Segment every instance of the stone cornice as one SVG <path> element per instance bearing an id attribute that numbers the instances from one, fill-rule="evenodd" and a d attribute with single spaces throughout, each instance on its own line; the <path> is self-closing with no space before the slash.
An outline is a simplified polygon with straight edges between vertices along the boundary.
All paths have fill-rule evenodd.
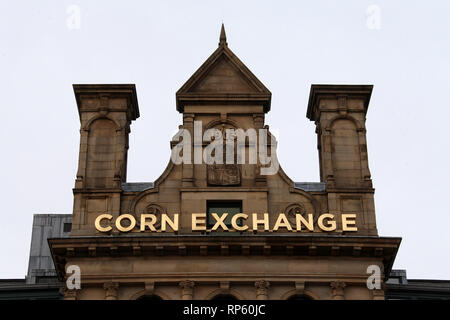
<path id="1" fill-rule="evenodd" d="M 181 193 L 182 192 L 267 192 L 270 190 L 266 187 L 254 187 L 250 188 L 242 187 L 236 187 L 231 186 L 227 187 L 212 187 L 204 188 L 194 187 L 190 187 L 180 188 Z"/>
<path id="2" fill-rule="evenodd" d="M 312 121 L 316 120 L 319 105 L 319 98 L 330 98 L 337 99 L 342 96 L 344 96 L 347 98 L 360 98 L 364 100 L 364 113 L 366 113 L 370 101 L 373 85 L 344 85 L 316 84 L 312 84 L 311 87 L 306 117 Z"/>
<path id="3" fill-rule="evenodd" d="M 220 235 L 182 235 L 90 236 L 48 239 L 54 263 L 60 280 L 64 279 L 65 265 L 69 258 L 78 257 L 83 258 L 116 257 L 159 256 L 219 256 L 225 253 L 231 256 L 248 256 L 261 255 L 284 256 L 346 257 L 355 258 L 368 257 L 378 258 L 383 261 L 385 275 L 389 275 L 402 238 L 392 237 L 362 236 L 323 235 L 287 235 L 240 235 L 236 236 Z"/>
<path id="4" fill-rule="evenodd" d="M 127 111 L 129 114 L 130 120 L 135 120 L 140 117 L 139 111 L 136 89 L 134 84 L 74 84 L 73 88 L 75 95 L 79 113 L 81 119 L 81 109 L 85 108 L 82 104 L 81 96 L 92 96 L 98 98 L 104 95 L 109 97 L 113 97 L 117 96 L 122 97 L 126 97 L 128 101 Z M 89 109 L 84 111 L 98 111 L 97 108 L 87 108 Z M 107 107 L 105 106 L 101 106 L 99 109 Z"/>

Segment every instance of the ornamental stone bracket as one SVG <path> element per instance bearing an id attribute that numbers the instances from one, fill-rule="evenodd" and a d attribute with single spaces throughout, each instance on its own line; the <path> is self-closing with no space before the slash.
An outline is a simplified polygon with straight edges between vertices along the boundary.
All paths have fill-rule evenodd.
<path id="1" fill-rule="evenodd" d="M 65 288 L 64 286 L 63 291 L 64 300 L 77 300 L 77 290 L 75 289 L 68 289 L 66 286 Z"/>
<path id="2" fill-rule="evenodd" d="M 155 282 L 151 281 L 149 281 L 144 283 L 145 289 L 146 294 L 150 294 L 150 295 L 154 294 L 155 286 Z"/>
<path id="3" fill-rule="evenodd" d="M 295 283 L 295 287 L 297 294 L 304 294 L 305 288 L 305 282 L 303 281 L 296 281 Z"/>
<path id="4" fill-rule="evenodd" d="M 375 289 L 373 290 L 372 291 L 372 299 L 375 300 L 385 300 L 384 290 L 380 289 Z"/>
<path id="5" fill-rule="evenodd" d="M 118 294 L 119 284 L 116 282 L 106 282 L 108 283 L 104 283 L 105 296 L 105 300 L 118 300 Z"/>
<path id="6" fill-rule="evenodd" d="M 336 282 L 331 282 L 330 287 L 331 285 L 331 291 L 332 299 L 335 300 L 345 300 L 344 291 L 344 289 L 346 285 L 344 282 L 338 281 L 334 281 Z"/>
<path id="7" fill-rule="evenodd" d="M 259 280 L 255 282 L 256 294 L 256 299 L 259 300 L 267 300 L 268 298 L 268 289 L 270 285 L 271 284 L 267 281 L 263 280 Z"/>
<path id="8" fill-rule="evenodd" d="M 180 281 L 179 285 L 181 289 L 181 299 L 184 300 L 192 300 L 193 298 L 193 297 L 195 282 L 190 280 Z"/>

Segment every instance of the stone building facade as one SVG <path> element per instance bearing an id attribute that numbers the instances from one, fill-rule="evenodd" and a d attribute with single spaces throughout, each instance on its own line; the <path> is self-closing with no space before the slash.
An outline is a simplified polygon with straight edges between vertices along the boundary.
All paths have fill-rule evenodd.
<path id="1" fill-rule="evenodd" d="M 384 280 L 391 270 L 401 239 L 378 236 L 375 217 L 374 194 L 368 162 L 365 121 L 372 90 L 371 85 L 312 85 L 306 116 L 316 125 L 320 167 L 320 182 L 293 182 L 280 168 L 273 174 L 261 174 L 264 163 L 222 164 L 195 163 L 195 153 L 187 156 L 191 160 L 178 164 L 171 160 L 159 178 L 153 183 L 128 183 L 126 178 L 128 141 L 132 122 L 140 116 L 135 85 L 74 85 L 80 120 L 80 147 L 78 169 L 75 182 L 71 237 L 48 239 L 54 263 L 61 282 L 67 278 L 65 271 L 68 265 L 78 265 L 81 271 L 81 290 L 65 290 L 65 299 L 221 299 L 384 299 Z M 230 50 L 222 27 L 219 46 L 176 94 L 176 109 L 184 117 L 180 129 L 195 137 L 195 128 L 200 122 L 202 132 L 213 128 L 220 132 L 230 129 L 268 129 L 264 117 L 271 110 L 271 93 Z M 212 213 L 221 211 L 246 214 L 249 226 L 267 216 L 271 230 L 236 231 L 212 230 L 209 220 Z M 335 218 L 335 227 L 325 231 L 319 228 L 299 231 L 272 227 L 278 223 L 281 212 L 291 224 L 296 225 L 298 214 L 306 219 L 311 213 L 315 224 L 325 224 L 320 215 L 329 214 Z M 367 287 L 368 266 L 377 266 L 381 272 L 381 285 L 372 290 Z M 192 231 L 192 217 L 194 213 L 206 213 L 206 226 L 204 231 Z M 174 221 L 177 214 L 180 229 L 161 231 L 161 218 L 166 215 Z M 156 217 L 155 230 L 140 231 L 142 214 Z M 345 227 L 341 218 L 345 213 L 355 217 L 356 231 Z M 195 139 L 189 145 L 204 151 L 207 145 L 204 141 L 196 144 Z M 244 146 L 245 156 L 249 156 L 252 143 L 248 138 Z M 101 222 L 104 232 L 95 227 L 100 215 L 107 217 Z M 120 216 L 124 218 L 122 229 L 115 226 Z M 181 139 L 173 139 L 170 146 L 175 148 Z M 265 146 L 277 143 L 269 137 Z M 264 227 L 265 221 L 259 221 L 259 227 Z"/>

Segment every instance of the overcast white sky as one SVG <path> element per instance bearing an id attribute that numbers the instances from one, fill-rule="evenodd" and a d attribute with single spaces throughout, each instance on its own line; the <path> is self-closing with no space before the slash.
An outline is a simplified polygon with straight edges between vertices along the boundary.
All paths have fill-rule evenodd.
<path id="1" fill-rule="evenodd" d="M 72 213 L 72 192 L 77 166 L 79 142 L 79 122 L 72 83 L 136 83 L 141 117 L 132 124 L 128 168 L 128 182 L 153 181 L 164 171 L 170 156 L 169 142 L 182 120 L 175 107 L 175 92 L 217 47 L 221 21 L 225 23 L 229 47 L 272 92 L 272 109 L 265 122 L 278 132 L 280 164 L 294 181 L 319 181 L 318 159 L 314 124 L 305 117 L 310 84 L 374 84 L 374 89 L 367 116 L 369 163 L 375 188 L 375 201 L 379 235 L 384 236 L 401 236 L 403 240 L 394 267 L 408 270 L 408 278 L 450 279 L 450 213 L 449 206 L 450 156 L 449 147 L 450 41 L 450 1 L 158 1 L 10 1 L 0 0 L 0 110 L 1 176 L 0 278 L 24 277 L 27 270 L 33 213 Z M 80 25 L 66 23 L 74 11 L 70 4 L 80 9 Z"/>

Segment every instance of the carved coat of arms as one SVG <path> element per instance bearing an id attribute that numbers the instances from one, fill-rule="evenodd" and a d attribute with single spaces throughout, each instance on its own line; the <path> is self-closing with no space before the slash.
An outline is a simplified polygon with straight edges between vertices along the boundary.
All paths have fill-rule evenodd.
<path id="1" fill-rule="evenodd" d="M 239 185 L 241 181 L 240 174 L 240 170 L 238 164 L 215 164 L 207 166 L 207 181 L 209 185 L 217 185 L 224 186 Z"/>

